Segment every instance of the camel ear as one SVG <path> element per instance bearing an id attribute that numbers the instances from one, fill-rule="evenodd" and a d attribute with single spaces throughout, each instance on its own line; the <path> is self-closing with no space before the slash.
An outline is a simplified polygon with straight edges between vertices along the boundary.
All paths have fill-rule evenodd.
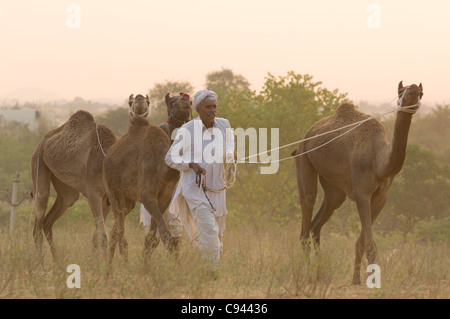
<path id="1" fill-rule="evenodd" d="M 400 81 L 400 82 L 398 86 L 398 91 L 400 91 L 403 87 L 403 83 L 402 82 L 404 81 Z"/>
<path id="2" fill-rule="evenodd" d="M 422 84 L 421 82 L 419 86 L 420 94 L 420 98 L 422 98 L 423 94 L 423 89 Z"/>
<path id="3" fill-rule="evenodd" d="M 170 93 L 167 93 L 165 96 L 165 101 L 167 106 L 169 106 L 169 102 L 171 98 L 170 95 Z"/>
<path id="4" fill-rule="evenodd" d="M 129 97 L 129 107 L 131 107 L 134 100 L 134 94 L 131 94 Z"/>
<path id="5" fill-rule="evenodd" d="M 146 97 L 146 101 L 148 106 L 150 104 L 149 100 L 149 96 L 147 94 Z"/>

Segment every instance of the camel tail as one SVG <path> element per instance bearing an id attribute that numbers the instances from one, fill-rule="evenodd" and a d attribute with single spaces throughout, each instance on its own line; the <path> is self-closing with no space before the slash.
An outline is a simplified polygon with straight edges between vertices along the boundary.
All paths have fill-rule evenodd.
<path id="1" fill-rule="evenodd" d="M 291 154 L 291 156 L 295 156 L 297 153 L 297 149 L 295 149 Z"/>

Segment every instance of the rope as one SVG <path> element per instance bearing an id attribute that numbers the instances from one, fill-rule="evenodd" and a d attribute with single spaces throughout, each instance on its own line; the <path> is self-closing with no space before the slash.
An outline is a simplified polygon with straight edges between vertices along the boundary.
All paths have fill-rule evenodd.
<path id="1" fill-rule="evenodd" d="M 418 108 L 421 106 L 420 97 L 419 98 L 416 104 L 415 104 L 408 106 L 402 106 L 404 97 L 409 88 L 409 86 L 407 86 L 405 90 L 402 94 L 397 103 L 397 111 L 400 111 L 408 113 L 415 114 L 416 113 Z M 412 109 L 413 107 L 417 107 L 417 109 Z"/>
<path id="2" fill-rule="evenodd" d="M 106 156 L 106 155 L 101 144 L 98 131 L 98 125 L 96 122 L 96 131 L 98 143 L 102 152 L 104 156 L 105 158 Z"/>
<path id="3" fill-rule="evenodd" d="M 309 153 L 327 145 L 328 144 L 341 137 L 347 134 L 355 129 L 360 126 L 367 121 L 393 112 L 396 111 L 395 109 L 394 111 L 390 111 L 377 116 L 372 116 L 362 121 L 360 121 L 353 124 L 357 126 L 355 126 L 347 131 L 318 146 L 302 153 L 298 154 L 288 157 L 277 160 L 273 160 L 270 162 L 280 162 L 289 159 L 301 156 Z"/>
<path id="4" fill-rule="evenodd" d="M 148 115 L 149 109 L 149 105 L 147 105 L 146 110 L 147 111 L 142 114 L 136 114 L 134 110 L 134 99 L 133 102 L 132 106 L 129 110 L 129 115 L 132 116 L 138 115 L 139 116 L 146 117 Z"/>
<path id="5" fill-rule="evenodd" d="M 301 156 L 318 149 L 347 134 L 361 125 L 366 122 L 375 118 L 381 117 L 394 112 L 400 111 L 414 114 L 418 110 L 410 108 L 417 107 L 421 106 L 420 100 L 415 104 L 407 106 L 400 106 L 403 102 L 403 98 L 409 88 L 408 85 L 399 100 L 397 109 L 386 112 L 379 115 L 373 115 L 368 118 L 333 130 L 318 134 L 314 136 L 302 139 L 279 147 L 246 157 L 239 160 L 238 163 L 243 163 L 247 159 L 290 146 L 303 142 L 316 138 L 350 127 L 354 126 L 354 127 L 345 132 L 322 144 L 312 149 L 305 152 L 288 157 L 277 160 L 273 160 L 270 162 L 280 162 L 289 159 Z M 397 97 L 396 97 L 388 103 L 391 104 Z"/>
<path id="6" fill-rule="evenodd" d="M 221 176 L 220 177 L 225 184 L 224 188 L 218 189 L 219 190 L 208 188 L 205 181 L 204 186 L 205 187 L 207 191 L 214 192 L 218 193 L 226 189 L 232 188 L 236 180 L 237 168 L 237 162 L 233 161 L 232 163 L 227 163 L 227 164 L 224 169 L 224 175 L 228 172 L 231 171 L 231 174 L 229 174 L 229 176 L 225 181 L 225 177 Z M 231 168 L 233 164 L 233 168 L 232 172 L 231 169 Z"/>
<path id="7" fill-rule="evenodd" d="M 216 211 L 209 198 L 206 193 L 206 189 L 207 191 L 204 181 L 204 176 L 201 171 L 202 170 L 200 170 L 196 172 L 196 183 L 200 190 L 201 187 L 212 209 L 212 211 Z M 198 210 L 198 205 L 197 208 Z"/>
<path id="8" fill-rule="evenodd" d="M 204 175 L 200 172 L 202 171 L 196 172 L 196 183 L 199 189 L 197 196 L 198 202 L 200 199 L 200 190 L 202 189 L 212 209 L 212 211 L 216 211 L 209 198 L 206 193 L 206 191 L 214 192 L 217 193 L 230 188 L 233 186 L 236 180 L 237 164 L 237 162 L 233 161 L 233 163 L 228 163 L 228 167 L 225 168 L 225 172 L 230 170 L 231 168 L 231 164 L 233 165 L 233 170 L 231 176 L 231 178 L 229 178 L 225 181 L 224 177 L 221 176 L 222 180 L 225 182 L 225 186 L 221 189 L 217 190 L 208 188 L 206 185 L 205 175 Z M 198 206 L 200 205 L 200 201 L 197 206 L 195 211 L 197 215 Z"/>

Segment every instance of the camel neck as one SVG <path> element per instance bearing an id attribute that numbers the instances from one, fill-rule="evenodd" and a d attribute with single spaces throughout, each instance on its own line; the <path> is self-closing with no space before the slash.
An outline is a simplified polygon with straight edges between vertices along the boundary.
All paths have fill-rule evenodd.
<path id="1" fill-rule="evenodd" d="M 172 136 L 173 131 L 179 127 L 175 127 L 169 119 L 168 124 L 168 133 L 169 137 L 171 140 L 171 144 L 173 143 Z"/>
<path id="2" fill-rule="evenodd" d="M 393 138 L 389 146 L 389 150 L 387 155 L 387 160 L 381 170 L 380 175 L 383 177 L 390 177 L 396 175 L 401 169 L 403 165 L 405 159 L 408 136 L 412 119 L 412 114 L 403 112 L 397 112 L 397 116 L 395 122 Z"/>

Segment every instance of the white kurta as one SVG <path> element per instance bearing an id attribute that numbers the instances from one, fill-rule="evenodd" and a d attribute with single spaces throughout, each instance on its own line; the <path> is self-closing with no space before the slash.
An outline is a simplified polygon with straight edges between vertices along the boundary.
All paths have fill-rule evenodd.
<path id="1" fill-rule="evenodd" d="M 224 157 L 231 161 L 234 157 L 234 151 L 235 147 L 233 131 L 228 120 L 221 118 L 215 118 L 213 129 L 207 129 L 199 117 L 197 118 L 185 124 L 178 130 L 174 141 L 165 158 L 166 164 L 171 167 L 180 171 L 181 175 L 169 208 L 169 212 L 180 216 L 187 232 L 191 240 L 195 227 L 188 211 L 193 212 L 207 209 L 213 212 L 217 218 L 228 214 L 226 206 L 226 189 L 219 192 L 215 192 L 205 191 L 210 201 L 206 197 L 202 189 L 197 186 L 196 181 L 196 172 L 188 166 L 190 162 L 196 162 L 206 170 L 205 178 L 205 182 L 208 188 L 218 190 L 225 187 L 224 172 Z"/>

